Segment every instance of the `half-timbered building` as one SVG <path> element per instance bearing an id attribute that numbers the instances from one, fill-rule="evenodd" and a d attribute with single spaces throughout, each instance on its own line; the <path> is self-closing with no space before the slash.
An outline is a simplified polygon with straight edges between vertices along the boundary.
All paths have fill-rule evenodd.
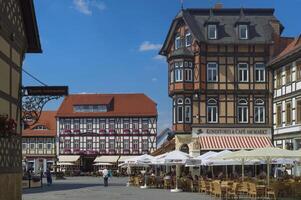
<path id="1" fill-rule="evenodd" d="M 269 67 L 274 71 L 274 100 L 273 105 L 274 109 L 273 113 L 274 119 L 274 145 L 283 148 L 294 150 L 301 148 L 301 37 L 299 36 L 285 49 L 274 59 L 269 63 Z"/>
<path id="2" fill-rule="evenodd" d="M 28 127 L 24 124 L 25 128 L 22 132 L 22 151 L 23 161 L 25 165 L 26 170 L 29 170 L 39 174 L 44 172 L 48 169 L 52 170 L 56 160 L 56 118 L 55 120 L 56 111 L 43 111 L 38 121 L 33 125 Z"/>
<path id="3" fill-rule="evenodd" d="M 21 156 L 21 127 L 20 123 L 21 115 L 21 80 L 22 64 L 26 53 L 40 53 L 41 49 L 33 2 L 32 0 L 0 0 L 0 186 L 0 199 L 12 199 L 14 200 L 21 199 L 21 179 L 22 175 Z"/>
<path id="4" fill-rule="evenodd" d="M 250 149 L 272 145 L 271 141 L 272 133 L 272 111 L 273 73 L 265 67 L 269 60 L 286 46 L 291 38 L 280 37 L 284 27 L 274 15 L 274 9 L 250 9 L 246 8 L 236 9 L 225 9 L 219 6 L 211 9 L 182 9 L 172 22 L 160 54 L 166 56 L 168 64 L 168 81 L 169 95 L 172 99 L 173 129 L 176 134 L 176 149 L 195 149 L 198 154 L 200 150 Z"/>
<path id="5" fill-rule="evenodd" d="M 80 155 L 80 164 L 82 169 L 87 171 L 91 170 L 93 162 L 97 156 L 105 156 L 116 157 L 116 161 L 122 156 L 138 155 L 153 152 L 156 148 L 157 122 L 157 114 L 156 103 L 144 94 L 74 94 L 66 97 L 58 110 L 57 115 L 58 155 Z"/>

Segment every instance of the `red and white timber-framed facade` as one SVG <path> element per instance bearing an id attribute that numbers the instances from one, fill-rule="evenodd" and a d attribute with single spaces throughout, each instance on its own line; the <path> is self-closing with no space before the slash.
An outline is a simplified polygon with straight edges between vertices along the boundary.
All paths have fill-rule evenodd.
<path id="1" fill-rule="evenodd" d="M 156 148 L 157 122 L 157 114 L 156 103 L 144 94 L 76 94 L 65 97 L 57 113 L 57 129 L 58 143 L 57 147 L 59 156 L 64 155 L 80 155 L 80 161 L 81 169 L 85 171 L 91 171 L 93 162 L 97 156 L 111 155 L 122 156 L 139 155 L 153 152 Z"/>
<path id="2" fill-rule="evenodd" d="M 39 173 L 44 172 L 49 168 L 49 169 L 53 170 L 53 165 L 55 164 L 56 160 L 56 118 L 55 120 L 56 111 L 43 111 L 38 121 L 33 125 L 25 128 L 22 133 L 22 151 L 23 161 L 25 165 L 26 170 L 31 170 L 35 173 Z"/>

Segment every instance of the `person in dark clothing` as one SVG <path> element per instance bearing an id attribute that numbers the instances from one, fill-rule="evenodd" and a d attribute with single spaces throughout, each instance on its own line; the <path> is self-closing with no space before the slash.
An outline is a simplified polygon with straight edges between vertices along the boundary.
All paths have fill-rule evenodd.
<path id="1" fill-rule="evenodd" d="M 52 176 L 50 170 L 51 169 L 47 169 L 46 173 L 47 183 L 48 186 L 52 184 Z"/>

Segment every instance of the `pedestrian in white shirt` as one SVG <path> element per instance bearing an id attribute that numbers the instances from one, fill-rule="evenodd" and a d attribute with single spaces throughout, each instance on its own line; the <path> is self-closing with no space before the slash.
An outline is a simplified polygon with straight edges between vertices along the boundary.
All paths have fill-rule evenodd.
<path id="1" fill-rule="evenodd" d="M 106 168 L 102 171 L 104 180 L 104 186 L 107 187 L 108 185 L 109 172 Z"/>

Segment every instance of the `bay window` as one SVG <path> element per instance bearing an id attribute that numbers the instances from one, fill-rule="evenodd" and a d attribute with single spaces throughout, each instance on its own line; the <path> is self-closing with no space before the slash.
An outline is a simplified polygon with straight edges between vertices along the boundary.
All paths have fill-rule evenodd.
<path id="1" fill-rule="evenodd" d="M 175 80 L 176 82 L 180 82 L 183 81 L 183 62 L 176 62 L 175 65 Z"/>

